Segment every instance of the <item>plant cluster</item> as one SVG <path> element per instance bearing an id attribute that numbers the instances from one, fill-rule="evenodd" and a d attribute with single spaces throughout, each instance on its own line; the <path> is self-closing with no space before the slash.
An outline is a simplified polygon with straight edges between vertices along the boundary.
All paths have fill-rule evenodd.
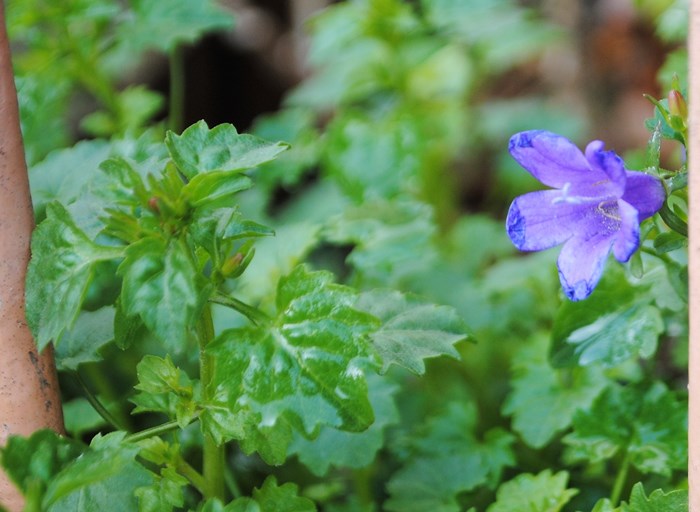
<path id="1" fill-rule="evenodd" d="M 28 438 L 12 437 L 0 451 L 0 463 L 24 493 L 29 511 L 119 510 L 160 511 L 496 512 L 529 511 L 633 512 L 686 510 L 687 204 L 685 163 L 672 170 L 662 168 L 661 145 L 686 146 L 688 113 L 680 80 L 668 81 L 669 97 L 655 102 L 646 157 L 623 159 L 593 143 L 585 156 L 557 132 L 578 140 L 585 122 L 542 97 L 499 98 L 488 94 L 493 83 L 567 34 L 515 0 L 351 0 L 331 6 L 311 20 L 310 77 L 291 92 L 279 112 L 260 118 L 247 135 L 226 124 L 210 127 L 203 120 L 180 132 L 178 94 L 171 94 L 168 123 L 151 123 L 163 99 L 141 86 L 119 87 L 116 70 L 148 48 L 163 50 L 178 70 L 180 45 L 232 22 L 213 2 L 93 0 L 8 2 L 8 24 L 18 48 L 16 67 L 37 224 L 27 282 L 27 320 L 41 349 L 53 344 L 62 381 L 67 436 L 41 430 Z M 80 122 L 95 138 L 69 146 L 68 100 L 87 93 L 99 107 Z M 639 7 L 658 16 L 664 34 L 683 30 L 670 14 L 680 3 L 646 1 Z M 557 276 L 556 253 L 520 254 L 507 237 L 523 250 L 539 250 L 565 242 Z M 475 185 L 483 197 L 466 210 L 462 193 Z M 540 224 L 574 230 L 574 238 L 536 228 Z M 518 162 L 553 190 L 540 192 Z M 563 207 L 571 211 L 569 224 L 551 221 Z M 518 195 L 509 215 L 506 232 L 504 206 Z"/>

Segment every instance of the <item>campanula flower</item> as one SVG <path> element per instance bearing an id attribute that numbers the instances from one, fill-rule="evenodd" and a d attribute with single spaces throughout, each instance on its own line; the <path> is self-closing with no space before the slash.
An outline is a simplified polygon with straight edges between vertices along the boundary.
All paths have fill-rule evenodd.
<path id="1" fill-rule="evenodd" d="M 663 184 L 656 177 L 640 172 L 626 170 L 622 159 L 612 151 L 604 151 L 604 143 L 600 141 L 590 142 L 583 153 L 568 139 L 548 131 L 534 130 L 519 133 L 510 138 L 509 151 L 516 161 L 542 183 L 552 189 L 529 193 L 518 197 L 512 203 L 507 216 L 506 224 L 508 235 L 517 248 L 524 251 L 539 251 L 563 244 L 557 265 L 562 286 L 569 299 L 576 301 L 587 298 L 598 283 L 610 251 L 618 261 L 627 262 L 640 245 L 639 225 L 641 221 L 653 215 L 662 207 L 666 196 Z"/>

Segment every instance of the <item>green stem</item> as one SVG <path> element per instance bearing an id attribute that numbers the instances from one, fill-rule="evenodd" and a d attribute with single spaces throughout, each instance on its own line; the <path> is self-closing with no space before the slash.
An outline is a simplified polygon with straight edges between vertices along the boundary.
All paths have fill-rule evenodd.
<path id="1" fill-rule="evenodd" d="M 207 482 L 203 475 L 184 460 L 180 459 L 177 464 L 176 468 L 177 472 L 189 480 L 192 485 L 203 495 L 204 495 L 207 488 Z"/>
<path id="2" fill-rule="evenodd" d="M 130 442 L 136 442 L 176 430 L 181 427 L 177 421 L 173 420 L 132 434 L 126 436 L 125 441 Z"/>
<path id="3" fill-rule="evenodd" d="M 611 500 L 613 507 L 617 506 L 620 500 L 622 491 L 626 482 L 630 464 L 630 457 L 627 451 L 619 470 L 616 478 L 614 484 L 611 494 Z"/>
<path id="4" fill-rule="evenodd" d="M 225 501 L 225 484 L 224 479 L 225 457 L 225 445 L 218 445 L 215 439 L 208 433 L 203 430 L 203 474 L 206 485 L 204 495 L 206 499 L 217 498 Z M 197 329 L 200 353 L 200 377 L 205 400 L 209 398 L 210 386 L 214 373 L 214 358 L 206 353 L 206 346 L 214 337 L 214 330 L 211 312 L 211 307 L 207 304 L 204 308 Z"/>
<path id="5" fill-rule="evenodd" d="M 88 387 L 86 383 L 78 371 L 74 371 L 73 374 L 79 384 L 84 391 L 88 401 L 103 419 L 108 422 L 111 426 L 117 430 L 127 430 L 104 406 Z"/>
<path id="6" fill-rule="evenodd" d="M 235 298 L 223 294 L 217 291 L 210 299 L 210 302 L 226 306 L 235 310 L 242 314 L 252 321 L 256 325 L 261 322 L 268 322 L 270 319 L 264 312 L 257 308 Z"/>
<path id="7" fill-rule="evenodd" d="M 185 88 L 185 68 L 184 49 L 182 45 L 176 45 L 171 52 L 169 58 L 170 69 L 169 76 L 170 83 L 169 106 L 168 124 L 171 131 L 179 134 L 183 128 L 184 124 Z"/>

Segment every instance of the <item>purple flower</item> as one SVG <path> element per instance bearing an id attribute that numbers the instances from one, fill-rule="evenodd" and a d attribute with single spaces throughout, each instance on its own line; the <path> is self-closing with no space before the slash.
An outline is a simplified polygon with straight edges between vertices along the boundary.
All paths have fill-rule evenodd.
<path id="1" fill-rule="evenodd" d="M 517 248 L 524 251 L 539 251 L 563 244 L 557 263 L 561 284 L 568 298 L 575 301 L 587 298 L 598 283 L 608 256 L 611 251 L 619 262 L 627 262 L 640 244 L 639 223 L 656 213 L 665 201 L 665 188 L 660 180 L 645 173 L 626 170 L 622 159 L 612 151 L 603 151 L 604 143 L 596 140 L 588 144 L 584 154 L 568 139 L 547 131 L 533 130 L 516 134 L 510 139 L 509 150 L 515 160 L 542 183 L 553 189 L 529 193 L 516 198 L 511 205 L 506 222 L 508 235 Z"/>

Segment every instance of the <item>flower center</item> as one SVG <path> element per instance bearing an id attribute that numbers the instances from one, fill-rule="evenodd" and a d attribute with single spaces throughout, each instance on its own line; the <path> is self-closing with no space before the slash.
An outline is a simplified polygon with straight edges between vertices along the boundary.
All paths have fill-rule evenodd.
<path id="1" fill-rule="evenodd" d="M 597 206 L 597 211 L 606 217 L 616 221 L 620 221 L 622 220 L 619 214 L 619 208 L 616 199 L 601 201 Z"/>

